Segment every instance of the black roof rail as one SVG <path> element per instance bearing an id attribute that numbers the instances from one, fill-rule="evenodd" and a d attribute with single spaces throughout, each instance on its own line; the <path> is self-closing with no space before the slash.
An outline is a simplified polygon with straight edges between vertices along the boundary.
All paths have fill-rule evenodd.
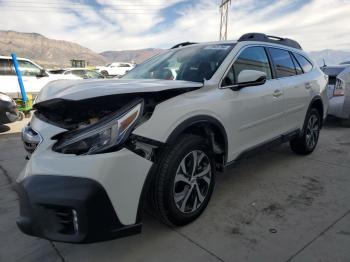
<path id="1" fill-rule="evenodd" d="M 302 48 L 298 42 L 294 40 L 291 39 L 274 36 L 268 35 L 261 33 L 247 33 L 243 35 L 238 39 L 238 42 L 249 41 L 257 41 L 273 43 L 287 46 L 302 50 Z"/>
<path id="2" fill-rule="evenodd" d="M 194 44 L 198 44 L 194 42 L 182 42 L 184 43 L 180 43 L 176 45 L 169 49 L 175 49 L 181 47 L 190 45 Z"/>

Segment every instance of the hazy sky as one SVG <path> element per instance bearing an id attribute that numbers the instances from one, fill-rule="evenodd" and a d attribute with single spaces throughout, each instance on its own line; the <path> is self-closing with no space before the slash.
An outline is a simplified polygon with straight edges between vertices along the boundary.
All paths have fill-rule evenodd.
<path id="1" fill-rule="evenodd" d="M 0 30 L 14 30 L 24 32 L 34 32 L 42 34 L 50 38 L 77 42 L 95 51 L 135 49 L 153 47 L 165 48 L 184 41 L 213 41 L 218 40 L 220 19 L 218 6 L 222 0 L 81 0 L 0 0 Z M 233 0 L 230 7 L 228 37 L 234 39 L 247 32 L 260 32 L 297 39 L 307 51 L 326 49 L 325 48 L 350 50 L 350 0 Z"/>

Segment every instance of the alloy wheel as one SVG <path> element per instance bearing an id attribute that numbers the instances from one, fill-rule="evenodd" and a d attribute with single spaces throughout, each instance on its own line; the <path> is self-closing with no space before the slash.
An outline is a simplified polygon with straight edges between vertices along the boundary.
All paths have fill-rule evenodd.
<path id="1" fill-rule="evenodd" d="M 319 121 L 318 117 L 314 114 L 312 114 L 309 119 L 306 129 L 306 144 L 308 148 L 312 149 L 315 147 L 318 140 L 319 133 L 320 129 Z"/>
<path id="2" fill-rule="evenodd" d="M 209 157 L 201 150 L 194 150 L 187 154 L 181 161 L 177 169 L 174 181 L 173 193 L 174 197 L 174 201 L 179 211 L 183 213 L 192 213 L 199 209 L 202 204 L 208 195 L 210 186 L 212 179 L 212 169 Z"/>

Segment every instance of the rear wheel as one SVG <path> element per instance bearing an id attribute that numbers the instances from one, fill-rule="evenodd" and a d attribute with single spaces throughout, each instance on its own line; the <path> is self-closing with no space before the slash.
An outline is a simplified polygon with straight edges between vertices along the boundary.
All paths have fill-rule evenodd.
<path id="1" fill-rule="evenodd" d="M 159 163 L 155 179 L 152 190 L 153 196 L 153 206 L 156 212 L 166 224 L 179 226 L 187 224 L 196 219 L 205 209 L 210 199 L 215 183 L 215 174 L 213 156 L 209 147 L 206 143 L 205 139 L 192 135 L 185 135 L 181 137 L 176 145 L 165 152 L 163 158 Z"/>
<path id="2" fill-rule="evenodd" d="M 304 124 L 303 133 L 301 137 L 294 138 L 294 139 L 290 141 L 290 144 L 291 148 L 296 154 L 305 155 L 309 154 L 313 152 L 318 142 L 319 134 L 321 126 L 321 117 L 318 111 L 314 108 L 312 108 L 308 113 Z"/>

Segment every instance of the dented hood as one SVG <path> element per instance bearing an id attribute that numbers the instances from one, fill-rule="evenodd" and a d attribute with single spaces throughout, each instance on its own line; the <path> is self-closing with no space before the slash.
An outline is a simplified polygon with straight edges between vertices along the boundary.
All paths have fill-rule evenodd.
<path id="1" fill-rule="evenodd" d="M 165 90 L 176 89 L 199 88 L 203 86 L 203 83 L 175 80 L 177 81 L 169 80 L 158 80 L 154 79 L 130 80 L 117 79 L 101 80 L 96 79 L 94 80 L 59 80 L 50 83 L 43 88 L 36 99 L 36 103 L 57 98 L 71 100 L 79 100 L 96 97 L 120 94 L 152 92 L 156 92 Z"/>

